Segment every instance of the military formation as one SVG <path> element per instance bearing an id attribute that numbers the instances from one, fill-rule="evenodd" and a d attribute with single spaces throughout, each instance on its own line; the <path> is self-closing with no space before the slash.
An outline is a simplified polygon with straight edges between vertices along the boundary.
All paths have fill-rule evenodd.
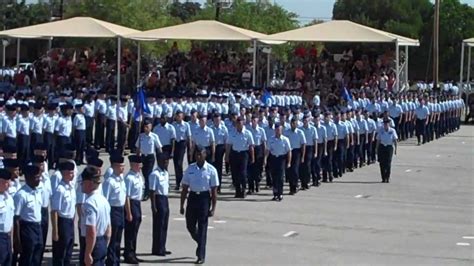
<path id="1" fill-rule="evenodd" d="M 382 182 L 390 183 L 392 155 L 396 154 L 397 142 L 416 137 L 418 145 L 435 140 L 459 129 L 464 103 L 458 96 L 412 93 L 367 95 L 363 92 L 355 92 L 339 104 L 321 105 L 317 95 L 312 102 L 304 101 L 301 93 L 292 91 L 217 90 L 180 94 L 147 93 L 143 103 L 125 95 L 118 97 L 101 90 L 80 90 L 73 98 L 64 93 L 45 99 L 22 93 L 0 94 L 1 137 L 0 206 L 0 265 L 41 265 L 45 251 L 47 236 L 51 232 L 53 265 L 70 265 L 74 244 L 80 243 L 80 265 L 119 265 L 123 256 L 123 262 L 135 264 L 143 261 L 137 257 L 137 237 L 142 219 L 142 204 L 149 199 L 153 215 L 151 254 L 165 257 L 171 254 L 166 245 L 170 208 L 168 198 L 171 189 L 181 192 L 179 211 L 186 218 L 186 228 L 197 245 L 196 254 L 198 265 L 205 262 L 208 217 L 215 215 L 218 195 L 222 192 L 223 176 L 230 174 L 236 199 L 257 193 L 263 188 L 273 190 L 273 201 L 282 202 L 287 182 L 289 195 L 328 183 L 355 169 L 379 162 Z M 110 168 L 105 169 L 99 155 L 103 150 L 109 154 Z M 175 179 L 171 181 L 168 167 L 171 160 L 174 166 Z M 129 161 L 130 169 L 125 169 L 125 160 Z M 80 239 L 74 239 L 76 229 Z M 123 254 L 121 248 L 122 236 L 124 244 Z"/>

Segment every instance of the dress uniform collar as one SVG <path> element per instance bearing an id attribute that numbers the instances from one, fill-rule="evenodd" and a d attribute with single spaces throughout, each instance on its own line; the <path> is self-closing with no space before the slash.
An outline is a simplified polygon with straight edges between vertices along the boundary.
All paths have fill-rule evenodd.
<path id="1" fill-rule="evenodd" d="M 158 172 L 163 173 L 167 173 L 167 170 L 162 169 L 158 166 L 157 165 L 156 169 Z"/>
<path id="2" fill-rule="evenodd" d="M 207 161 L 205 161 L 202 167 L 199 167 L 197 163 L 196 162 L 196 167 L 197 169 L 202 171 L 203 170 L 207 170 L 208 166 L 208 165 Z"/>
<path id="3" fill-rule="evenodd" d="M 66 182 L 62 180 L 61 183 L 61 185 L 62 183 L 67 190 L 72 190 L 73 188 L 72 184 L 70 183 L 72 182 L 66 183 Z"/>
<path id="4" fill-rule="evenodd" d="M 123 174 L 117 175 L 116 176 L 113 172 L 112 174 L 111 178 L 112 177 L 117 181 L 122 181 L 123 179 Z"/>
<path id="5" fill-rule="evenodd" d="M 25 190 L 30 193 L 35 194 L 39 192 L 39 190 L 35 188 L 36 189 L 34 189 L 27 184 L 25 182 Z"/>

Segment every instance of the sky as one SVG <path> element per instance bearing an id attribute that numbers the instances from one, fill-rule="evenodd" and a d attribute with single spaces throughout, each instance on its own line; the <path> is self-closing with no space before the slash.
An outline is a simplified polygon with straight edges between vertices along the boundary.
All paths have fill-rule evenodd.
<path id="1" fill-rule="evenodd" d="M 332 11 L 335 0 L 270 0 L 282 6 L 286 9 L 297 14 L 301 23 L 307 23 L 315 19 L 327 20 L 331 19 L 332 15 Z M 474 6 L 474 0 L 461 0 L 462 3 L 466 3 L 470 5 L 470 6 Z M 195 1 L 202 3 L 206 0 L 190 0 Z M 36 2 L 39 0 L 26 0 L 30 3 L 32 2 Z"/>

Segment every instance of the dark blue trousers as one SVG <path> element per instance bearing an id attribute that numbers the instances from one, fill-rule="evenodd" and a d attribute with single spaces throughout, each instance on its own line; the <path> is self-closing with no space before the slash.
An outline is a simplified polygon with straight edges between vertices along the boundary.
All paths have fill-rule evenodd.
<path id="1" fill-rule="evenodd" d="M 71 143 L 71 139 L 70 137 L 62 136 L 57 136 L 56 141 L 56 147 L 55 147 L 57 151 L 63 151 L 66 150 L 66 146 L 70 144 Z M 58 152 L 56 156 L 56 163 L 59 159 L 59 152 Z"/>
<path id="2" fill-rule="evenodd" d="M 94 118 L 92 117 L 85 116 L 86 126 L 86 144 L 88 145 L 92 145 L 93 141 L 93 134 Z"/>
<path id="3" fill-rule="evenodd" d="M 125 221 L 124 212 L 124 207 L 113 207 L 112 205 L 110 214 L 111 216 L 111 232 L 112 230 L 110 241 L 107 250 L 107 254 L 106 265 L 111 266 L 120 265 L 120 249 L 121 241 L 123 233 Z"/>
<path id="4" fill-rule="evenodd" d="M 154 167 L 155 160 L 155 156 L 154 154 L 151 154 L 147 155 L 142 155 L 142 173 L 145 180 L 145 186 L 144 191 L 145 189 L 145 194 L 147 197 L 149 190 L 149 176 L 152 172 Z"/>
<path id="5" fill-rule="evenodd" d="M 98 113 L 96 117 L 95 127 L 95 131 L 94 142 L 96 148 L 102 148 L 105 146 L 104 143 L 105 122 L 105 115 L 103 114 Z"/>
<path id="6" fill-rule="evenodd" d="M 125 231 L 124 235 L 125 237 L 124 246 L 125 244 L 124 253 L 124 258 L 132 258 L 136 257 L 137 237 L 140 225 L 142 221 L 141 200 L 130 200 L 130 205 L 132 217 L 132 222 L 125 220 Z"/>
<path id="7" fill-rule="evenodd" d="M 175 142 L 175 148 L 174 152 L 173 161 L 175 171 L 176 179 L 176 187 L 180 186 L 183 175 L 183 165 L 184 157 L 186 150 L 186 141 L 185 140 L 181 141 Z M 217 148 L 218 144 L 216 147 L 216 162 L 218 159 Z M 221 165 L 221 170 L 220 175 L 222 172 L 222 167 Z M 219 175 L 219 171 L 218 169 L 218 173 Z"/>
<path id="8" fill-rule="evenodd" d="M 96 238 L 96 242 L 92 253 L 93 262 L 93 266 L 104 266 L 107 254 L 107 241 L 105 236 L 101 236 Z M 84 265 L 85 245 L 86 242 L 85 237 L 81 237 L 80 243 L 84 243 L 84 245 L 80 250 L 79 259 L 80 263 L 79 263 L 81 266 Z"/>
<path id="9" fill-rule="evenodd" d="M 48 234 L 49 224 L 49 210 L 46 206 L 46 208 L 41 208 L 41 224 L 42 234 L 43 240 L 42 238 L 43 247 L 41 257 L 41 262 L 43 259 L 44 251 L 46 246 L 46 242 Z"/>
<path id="10" fill-rule="evenodd" d="M 128 137 L 128 146 L 132 153 L 136 153 L 136 149 L 135 145 L 140 132 L 140 122 L 138 121 L 133 120 L 131 126 Z"/>
<path id="11" fill-rule="evenodd" d="M 219 187 L 221 186 L 222 176 L 223 166 L 223 162 L 225 150 L 225 145 L 223 144 L 218 144 L 220 145 L 216 145 L 215 152 L 215 161 L 211 164 L 216 168 L 218 175 L 219 183 Z M 182 164 L 181 167 L 181 178 L 179 179 L 181 182 L 182 176 Z M 175 148 L 175 157 L 176 155 L 176 146 Z M 176 168 L 176 162 L 175 164 L 175 170 Z M 183 159 L 184 157 L 184 152 L 183 154 Z M 181 165 L 182 163 L 182 158 L 181 160 Z M 178 181 L 178 176 L 177 179 Z"/>
<path id="12" fill-rule="evenodd" d="M 231 151 L 232 157 L 231 165 L 231 169 L 232 179 L 236 181 L 234 185 L 236 190 L 236 196 L 242 196 L 246 193 L 245 192 L 247 177 L 247 167 L 249 154 L 248 151 L 243 151 L 239 152 L 235 151 Z"/>
<path id="13" fill-rule="evenodd" d="M 198 246 L 197 245 L 196 256 L 200 259 L 205 259 L 206 251 L 207 233 L 208 225 L 208 221 L 210 202 L 210 192 L 200 192 L 199 194 L 194 192 L 189 192 L 188 202 L 186 208 L 186 225 L 187 229 L 194 241 L 196 241 Z"/>
<path id="14" fill-rule="evenodd" d="M 273 185 L 273 195 L 276 196 L 282 196 L 283 192 L 284 175 L 286 167 L 287 161 L 286 163 L 287 156 L 286 154 L 281 156 L 277 156 L 269 155 L 268 160 L 269 168 L 270 168 Z"/>
<path id="15" fill-rule="evenodd" d="M 318 149 L 317 156 L 316 158 L 312 158 L 311 167 L 311 171 L 312 179 L 313 183 L 316 183 L 321 180 L 321 172 L 322 166 L 321 164 L 324 153 L 324 143 L 318 143 Z"/>
<path id="16" fill-rule="evenodd" d="M 86 149 L 86 131 L 84 130 L 75 130 L 74 135 L 74 143 L 76 150 L 76 161 L 78 164 L 82 164 L 84 160 L 84 153 Z"/>
<path id="17" fill-rule="evenodd" d="M 127 130 L 127 126 L 122 122 L 118 122 L 117 131 L 117 150 L 122 151 L 124 151 L 126 139 Z"/>
<path id="18" fill-rule="evenodd" d="M 291 152 L 292 156 L 291 157 L 291 164 L 290 168 L 287 169 L 286 173 L 289 183 L 290 188 L 290 192 L 296 192 L 298 186 L 299 176 L 299 168 L 301 161 L 301 149 L 297 148 L 299 149 L 293 149 Z"/>
<path id="19" fill-rule="evenodd" d="M 46 144 L 47 148 L 47 153 L 48 167 L 49 169 L 53 169 L 54 164 L 55 160 L 55 141 L 54 134 L 52 133 L 45 132 L 44 135 L 44 143 Z"/>
<path id="20" fill-rule="evenodd" d="M 43 143 L 43 134 L 31 133 L 30 146 L 29 144 L 30 154 L 33 154 L 34 148 L 37 143 Z"/>
<path id="21" fill-rule="evenodd" d="M 4 145 L 8 145 L 10 146 L 17 147 L 17 138 L 13 138 L 6 136 L 5 135 L 4 141 Z"/>
<path id="22" fill-rule="evenodd" d="M 18 144 L 17 148 L 18 158 L 20 161 L 26 165 L 27 162 L 29 162 L 30 156 L 30 136 L 28 135 L 18 134 Z"/>
<path id="23" fill-rule="evenodd" d="M 327 153 L 323 158 L 322 162 L 323 166 L 323 182 L 327 182 L 329 176 L 329 181 L 333 181 L 333 169 L 335 168 L 333 162 L 333 157 L 335 144 L 335 140 L 329 140 L 327 143 Z"/>
<path id="24" fill-rule="evenodd" d="M 20 221 L 20 238 L 22 249 L 19 260 L 19 265 L 22 266 L 41 265 L 41 259 L 43 248 L 43 240 L 41 227 L 41 223 L 34 223 L 30 222 Z"/>
<path id="25" fill-rule="evenodd" d="M 427 141 L 426 134 L 426 128 L 425 123 L 426 125 L 426 119 L 417 119 L 416 122 L 416 135 L 418 143 L 420 143 L 422 139 L 422 141 L 423 145 Z"/>
<path id="26" fill-rule="evenodd" d="M 53 241 L 53 266 L 64 266 L 71 265 L 71 258 L 73 249 L 74 241 L 74 219 L 70 219 L 58 217 L 58 231 L 59 241 Z"/>
<path id="27" fill-rule="evenodd" d="M 153 213 L 153 231 L 152 254 L 165 254 L 166 250 L 167 233 L 168 229 L 169 215 L 169 205 L 167 196 L 159 195 L 155 195 L 155 202 L 157 210 L 157 213 Z"/>
<path id="28" fill-rule="evenodd" d="M 115 120 L 107 119 L 106 122 L 106 138 L 105 136 L 106 142 L 106 147 L 105 147 L 107 152 L 114 150 L 115 146 L 115 126 L 116 122 Z"/>
<path id="29" fill-rule="evenodd" d="M 338 143 L 336 153 L 333 159 L 334 168 L 333 169 L 333 174 L 336 178 L 342 175 L 344 171 L 345 166 L 346 152 L 346 139 L 338 139 Z"/>
<path id="30" fill-rule="evenodd" d="M 305 154 L 304 163 L 300 164 L 299 171 L 301 184 L 302 188 L 307 188 L 309 183 L 311 179 L 311 168 L 312 160 L 314 156 L 314 146 L 308 146 L 310 145 L 306 146 Z"/>
<path id="31" fill-rule="evenodd" d="M 7 233 L 0 233 L 0 251 L 1 249 L 0 256 L 0 265 L 6 265 L 10 266 L 12 262 L 12 249 L 11 236 Z"/>
<path id="32" fill-rule="evenodd" d="M 259 184 L 261 180 L 261 175 L 263 171 L 263 164 L 264 154 L 263 145 L 259 145 L 254 147 L 255 161 L 253 164 L 248 163 L 248 170 L 247 168 L 248 176 L 248 184 L 249 190 L 253 192 L 259 185 Z M 215 163 L 221 166 L 220 167 L 220 176 L 222 172 L 222 159 L 224 154 L 222 153 L 220 157 L 220 161 Z M 221 175 L 219 178 L 220 184 L 221 182 Z M 217 148 L 216 150 L 216 157 L 217 155 Z"/>

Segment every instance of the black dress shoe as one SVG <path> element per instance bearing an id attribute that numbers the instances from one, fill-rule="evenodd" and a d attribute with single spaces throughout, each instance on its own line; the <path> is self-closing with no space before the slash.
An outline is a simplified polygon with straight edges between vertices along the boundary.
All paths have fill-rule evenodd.
<path id="1" fill-rule="evenodd" d="M 170 251 L 165 251 L 166 256 L 167 255 L 171 255 L 173 253 Z"/>
<path id="2" fill-rule="evenodd" d="M 196 262 L 194 263 L 197 264 L 204 264 L 205 262 L 205 260 L 203 259 L 198 258 Z"/>
<path id="3" fill-rule="evenodd" d="M 134 259 L 136 258 L 129 257 L 124 259 L 124 263 L 129 264 L 137 264 L 139 263 L 138 260 Z"/>
<path id="4" fill-rule="evenodd" d="M 145 262 L 145 260 L 140 259 L 136 257 L 133 258 L 138 262 Z"/>
<path id="5" fill-rule="evenodd" d="M 272 198 L 272 201 L 276 201 L 278 198 L 279 197 L 275 196 Z"/>
<path id="6" fill-rule="evenodd" d="M 282 201 L 283 200 L 283 196 L 279 196 L 278 199 L 278 201 Z"/>

